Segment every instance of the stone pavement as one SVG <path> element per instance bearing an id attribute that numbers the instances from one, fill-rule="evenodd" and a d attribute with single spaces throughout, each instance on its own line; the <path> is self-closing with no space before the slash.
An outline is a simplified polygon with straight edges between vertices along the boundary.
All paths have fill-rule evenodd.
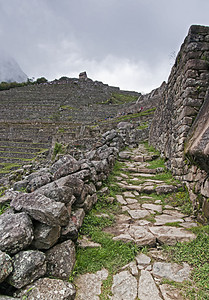
<path id="1" fill-rule="evenodd" d="M 191 270 L 189 264 L 178 265 L 174 263 L 168 263 L 160 247 L 162 244 L 173 245 L 177 242 L 189 241 L 195 238 L 195 234 L 185 229 L 197 226 L 192 216 L 188 216 L 180 212 L 179 208 L 164 204 L 160 199 L 155 199 L 150 196 L 151 192 L 157 195 L 178 191 L 180 185 L 168 185 L 164 181 L 152 179 L 154 175 L 163 171 L 162 168 L 152 169 L 147 168 L 149 161 L 156 158 L 155 154 L 149 155 L 142 144 L 136 149 L 128 150 L 120 153 L 118 157 L 125 162 L 126 167 L 121 170 L 121 174 L 116 179 L 119 186 L 124 189 L 121 195 L 116 195 L 116 199 L 121 205 L 121 213 L 116 216 L 115 223 L 113 227 L 106 228 L 105 231 L 114 235 L 113 239 L 128 242 L 133 242 L 140 246 L 149 246 L 148 250 L 146 254 L 141 253 L 136 256 L 134 261 L 123 267 L 118 273 L 113 276 L 113 282 L 110 294 L 107 299 L 116 300 L 155 300 L 162 299 L 166 300 L 183 299 L 180 293 L 177 289 L 170 285 L 161 283 L 163 278 L 177 282 L 181 282 L 185 280 L 189 280 Z M 77 292 L 76 300 L 82 300 L 87 299 L 98 300 L 101 293 L 102 280 L 106 279 L 108 275 L 108 271 L 104 269 L 94 274 L 86 274 L 82 275 L 76 280 Z"/>

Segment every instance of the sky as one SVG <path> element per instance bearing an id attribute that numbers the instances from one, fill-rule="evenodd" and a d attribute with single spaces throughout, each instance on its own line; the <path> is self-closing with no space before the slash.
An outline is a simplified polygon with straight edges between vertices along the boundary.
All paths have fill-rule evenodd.
<path id="1" fill-rule="evenodd" d="M 0 0 L 0 48 L 14 58 L 29 78 L 45 77 L 49 80 L 65 76 L 78 78 L 80 72 L 86 71 L 89 78 L 127 90 L 131 90 L 146 93 L 159 86 L 168 77 L 176 56 L 192 24 L 209 25 L 209 0 Z"/>

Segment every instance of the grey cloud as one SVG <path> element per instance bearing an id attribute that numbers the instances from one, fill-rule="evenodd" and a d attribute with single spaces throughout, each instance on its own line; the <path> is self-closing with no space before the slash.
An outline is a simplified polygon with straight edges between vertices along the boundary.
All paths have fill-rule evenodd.
<path id="1" fill-rule="evenodd" d="M 34 1 L 22 0 L 0 0 L 0 36 L 3 46 L 18 62 L 24 71 L 31 77 L 45 76 L 51 79 L 56 78 L 60 75 L 74 76 L 84 69 L 95 79 L 100 80 L 126 88 L 132 87 L 136 90 L 142 90 L 146 91 L 159 85 L 162 81 L 167 79 L 170 67 L 170 56 L 173 51 L 177 52 L 191 24 L 203 24 L 207 25 L 208 19 L 209 4 L 208 0 L 114 0 L 38 0 Z M 108 82 L 108 78 L 113 81 Z"/>

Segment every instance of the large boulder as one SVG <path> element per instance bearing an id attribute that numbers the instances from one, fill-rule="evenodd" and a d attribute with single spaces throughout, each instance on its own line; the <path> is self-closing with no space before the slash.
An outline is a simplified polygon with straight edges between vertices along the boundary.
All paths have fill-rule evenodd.
<path id="1" fill-rule="evenodd" d="M 30 283 L 43 276 L 46 272 L 46 263 L 45 258 L 46 260 L 45 254 L 39 251 L 30 250 L 28 251 L 22 251 L 16 254 L 13 258 L 13 272 L 8 276 L 7 280 L 11 285 L 17 288 L 20 288 Z"/>
<path id="2" fill-rule="evenodd" d="M 0 283 L 4 281 L 8 275 L 12 272 L 13 268 L 11 258 L 9 255 L 1 251 L 0 252 Z"/>
<path id="3" fill-rule="evenodd" d="M 0 250 L 4 251 L 10 254 L 14 254 L 30 245 L 33 239 L 33 229 L 32 222 L 28 215 L 27 214 L 23 212 L 24 213 L 12 214 L 14 213 L 6 214 L 2 214 L 0 217 Z"/>
<path id="4" fill-rule="evenodd" d="M 50 276 L 61 279 L 68 280 L 70 276 L 74 266 L 76 257 L 75 250 L 75 246 L 71 239 L 60 244 L 58 244 L 52 248 L 47 251 L 46 250 L 47 268 L 47 275 Z"/>
<path id="5" fill-rule="evenodd" d="M 77 160 L 72 157 L 73 156 L 68 155 L 68 159 L 66 163 L 60 165 L 60 167 L 55 171 L 53 176 L 54 180 L 55 180 L 68 175 L 76 172 L 80 169 L 80 165 Z M 57 167 L 59 162 L 59 160 L 57 163 Z M 55 165 L 53 169 L 57 169 L 55 167 Z"/>
<path id="6" fill-rule="evenodd" d="M 73 193 L 76 197 L 80 196 L 81 193 L 84 185 L 84 182 L 80 179 L 73 175 L 69 175 L 64 177 L 63 177 L 57 180 L 56 179 L 56 184 L 60 187 L 66 186 L 72 188 L 73 192 Z"/>
<path id="7" fill-rule="evenodd" d="M 68 224 L 69 219 L 69 215 L 67 209 L 63 203 L 57 202 L 54 201 L 49 198 L 45 197 L 44 195 L 33 193 L 28 194 L 24 193 L 15 198 L 11 203 L 11 207 L 12 207 L 17 211 L 23 211 L 30 215 L 33 219 L 52 226 L 57 225 L 64 226 Z"/>
<path id="8" fill-rule="evenodd" d="M 41 300 L 71 300 L 75 299 L 75 296 L 76 292 L 75 288 L 71 283 L 60 280 L 47 278 L 41 278 L 29 285 L 28 285 L 16 293 L 16 296 L 18 296 L 18 298 L 32 300 L 38 299 Z"/>

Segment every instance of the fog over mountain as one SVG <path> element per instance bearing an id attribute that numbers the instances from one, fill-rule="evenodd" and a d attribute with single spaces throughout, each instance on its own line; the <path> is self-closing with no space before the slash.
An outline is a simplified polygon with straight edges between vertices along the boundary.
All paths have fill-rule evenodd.
<path id="1" fill-rule="evenodd" d="M 0 82 L 19 82 L 19 83 L 27 81 L 28 76 L 24 73 L 16 61 L 9 55 L 2 51 L 0 53 Z"/>

